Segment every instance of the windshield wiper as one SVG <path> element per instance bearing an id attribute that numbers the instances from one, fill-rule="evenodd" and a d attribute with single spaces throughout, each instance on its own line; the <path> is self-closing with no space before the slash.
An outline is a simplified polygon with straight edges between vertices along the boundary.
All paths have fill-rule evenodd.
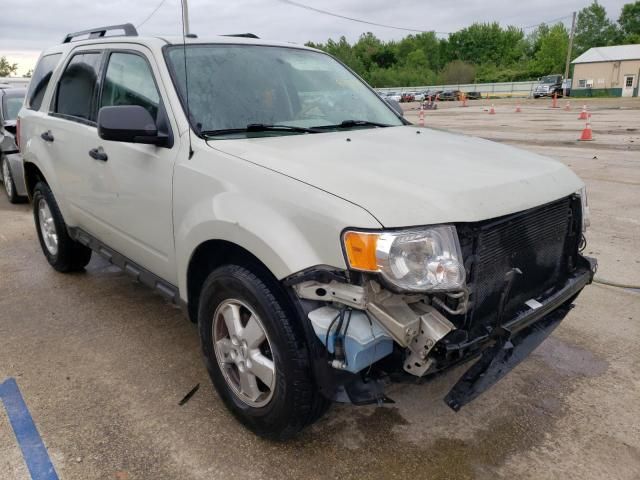
<path id="1" fill-rule="evenodd" d="M 207 136 L 213 136 L 238 133 L 263 132 L 276 131 L 303 133 L 321 133 L 316 129 L 286 125 L 270 124 L 249 124 L 244 128 L 236 128 L 212 130 L 206 130 L 200 131 L 201 134 Z"/>
<path id="2" fill-rule="evenodd" d="M 343 120 L 340 124 L 332 125 L 325 125 L 313 127 L 313 128 L 318 129 L 343 128 L 350 128 L 362 126 L 388 127 L 392 126 L 387 124 L 382 123 L 369 121 L 365 120 L 357 120 L 349 119 L 347 120 Z"/>

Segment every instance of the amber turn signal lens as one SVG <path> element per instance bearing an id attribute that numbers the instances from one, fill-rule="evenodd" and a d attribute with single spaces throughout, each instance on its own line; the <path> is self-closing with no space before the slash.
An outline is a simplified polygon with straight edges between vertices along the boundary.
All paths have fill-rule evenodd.
<path id="1" fill-rule="evenodd" d="M 349 231 L 345 233 L 343 238 L 349 266 L 353 269 L 376 272 L 378 269 L 376 258 L 376 250 L 378 234 L 372 233 Z"/>

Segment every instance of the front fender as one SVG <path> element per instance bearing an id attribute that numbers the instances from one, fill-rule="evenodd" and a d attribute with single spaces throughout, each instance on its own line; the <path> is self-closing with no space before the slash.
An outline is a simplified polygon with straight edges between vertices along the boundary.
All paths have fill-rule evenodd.
<path id="1" fill-rule="evenodd" d="M 192 255 L 201 244 L 213 240 L 224 240 L 247 250 L 265 265 L 278 280 L 312 266 L 321 265 L 345 268 L 340 236 L 345 227 L 380 228 L 379 222 L 364 209 L 337 196 L 277 172 L 209 148 L 200 149 L 199 140 L 194 140 L 196 152 L 192 158 L 179 163 L 174 172 L 174 230 L 179 291 L 182 299 L 187 301 L 187 273 Z"/>
<path id="2" fill-rule="evenodd" d="M 346 268 L 340 244 L 341 227 L 330 224 L 318 214 L 314 216 L 292 215 L 290 211 L 270 205 L 242 195 L 237 192 L 225 192 L 213 198 L 203 200 L 191 208 L 176 229 L 179 288 L 184 300 L 186 293 L 186 277 L 190 259 L 199 245 L 210 240 L 224 240 L 237 245 L 252 253 L 271 271 L 276 278 L 281 279 L 308 267 L 318 265 L 327 265 L 339 268 Z"/>

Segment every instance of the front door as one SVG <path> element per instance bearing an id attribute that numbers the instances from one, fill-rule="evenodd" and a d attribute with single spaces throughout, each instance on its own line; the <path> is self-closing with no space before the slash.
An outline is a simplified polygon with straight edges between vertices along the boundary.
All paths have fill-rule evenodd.
<path id="1" fill-rule="evenodd" d="M 629 97 L 633 96 L 634 89 L 636 86 L 636 75 L 625 75 L 623 83 L 622 96 L 625 97 Z"/>
<path id="2" fill-rule="evenodd" d="M 179 138 L 176 134 L 175 144 L 170 148 L 139 144 L 101 140 L 96 133 L 91 147 L 102 153 L 93 162 L 93 188 L 87 208 L 94 217 L 94 223 L 98 223 L 104 243 L 167 281 L 176 284 L 172 207 L 172 181 L 174 164 L 179 147 Z M 156 121 L 159 130 L 177 131 L 165 109 L 168 102 L 162 98 L 155 79 L 159 77 L 156 65 L 143 47 L 135 47 L 128 45 L 125 50 L 107 51 L 104 76 L 97 100 L 97 110 L 107 106 L 138 105 L 148 110 Z"/>

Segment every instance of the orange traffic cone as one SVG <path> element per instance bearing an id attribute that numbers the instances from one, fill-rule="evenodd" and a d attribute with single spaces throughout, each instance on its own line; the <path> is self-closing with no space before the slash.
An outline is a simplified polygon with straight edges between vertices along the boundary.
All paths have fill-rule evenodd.
<path id="1" fill-rule="evenodd" d="M 586 105 L 583 105 L 582 111 L 581 112 L 578 118 L 580 120 L 588 120 L 589 116 Z"/>
<path id="2" fill-rule="evenodd" d="M 578 141 L 592 141 L 593 139 L 591 126 L 589 120 L 587 120 L 585 127 L 582 132 L 581 136 Z"/>
<path id="3" fill-rule="evenodd" d="M 551 108 L 559 108 L 557 101 L 557 92 L 553 94 L 552 104 Z"/>
<path id="4" fill-rule="evenodd" d="M 566 111 L 571 111 L 571 106 L 569 101 L 567 101 L 564 109 Z"/>
<path id="5" fill-rule="evenodd" d="M 519 103 L 516 106 L 515 113 L 521 113 L 521 107 Z"/>
<path id="6" fill-rule="evenodd" d="M 425 125 L 425 114 L 423 109 L 421 106 L 419 114 L 419 126 L 424 127 Z"/>
<path id="7" fill-rule="evenodd" d="M 492 104 L 490 110 L 489 109 L 489 114 L 496 114 L 495 107 L 494 109 L 494 104 Z"/>

